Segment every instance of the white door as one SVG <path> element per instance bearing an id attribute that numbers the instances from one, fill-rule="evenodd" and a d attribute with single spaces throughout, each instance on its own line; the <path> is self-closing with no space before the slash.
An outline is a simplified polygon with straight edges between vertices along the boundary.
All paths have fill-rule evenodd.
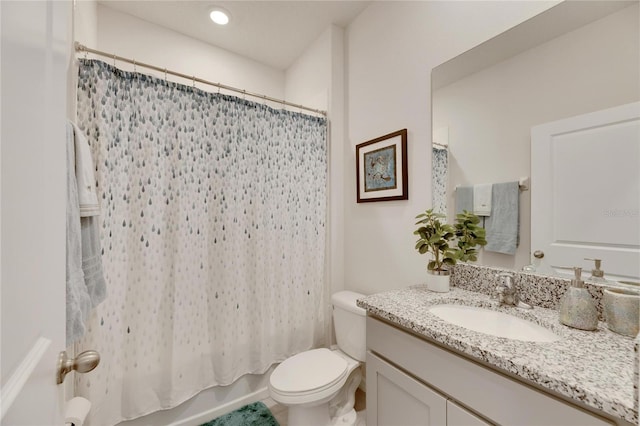
<path id="1" fill-rule="evenodd" d="M 573 266 L 582 267 L 588 272 L 593 264 L 583 258 L 601 258 L 605 277 L 638 280 L 640 276 L 640 103 L 637 102 L 536 126 L 531 130 L 531 162 L 532 174 L 531 197 L 532 212 L 531 225 L 531 251 L 542 250 L 548 265 L 557 270 Z"/>
<path id="2" fill-rule="evenodd" d="M 0 423 L 4 425 L 62 425 L 63 395 L 62 386 L 56 386 L 55 369 L 59 352 L 65 348 L 65 128 L 67 85 L 67 65 L 70 52 L 69 32 L 71 1 L 2 1 L 0 5 L 1 58 L 0 113 L 1 140 L 0 155 L 0 222 L 1 332 L 0 336 L 2 417 Z"/>

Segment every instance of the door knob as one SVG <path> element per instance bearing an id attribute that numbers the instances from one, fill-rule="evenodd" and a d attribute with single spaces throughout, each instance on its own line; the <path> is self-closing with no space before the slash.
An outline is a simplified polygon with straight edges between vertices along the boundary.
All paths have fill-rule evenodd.
<path id="1" fill-rule="evenodd" d="M 64 381 L 66 374 L 73 370 L 77 371 L 79 373 L 85 373 L 93 370 L 100 362 L 100 356 L 98 352 L 94 350 L 88 350 L 79 354 L 75 359 L 73 358 L 69 359 L 65 350 L 59 353 L 56 378 L 56 383 L 60 385 Z"/>
<path id="2" fill-rule="evenodd" d="M 540 250 L 536 250 L 533 254 L 535 258 L 540 259 L 542 259 L 544 256 L 544 252 Z"/>

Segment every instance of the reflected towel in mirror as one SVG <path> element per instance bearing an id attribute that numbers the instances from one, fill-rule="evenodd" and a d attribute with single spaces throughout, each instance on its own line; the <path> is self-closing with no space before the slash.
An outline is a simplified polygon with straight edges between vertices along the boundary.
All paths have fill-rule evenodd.
<path id="1" fill-rule="evenodd" d="M 455 193 L 455 213 L 457 214 L 461 213 L 465 210 L 468 211 L 472 211 L 474 203 L 473 200 L 473 187 L 469 186 L 457 186 Z"/>
<path id="2" fill-rule="evenodd" d="M 492 184 L 478 184 L 473 186 L 473 213 L 478 216 L 490 216 L 492 209 Z"/>
<path id="3" fill-rule="evenodd" d="M 519 242 L 519 181 L 509 182 L 493 184 L 492 197 L 492 213 L 486 220 L 485 225 L 487 245 L 483 248 L 487 251 L 500 253 L 514 255 Z"/>

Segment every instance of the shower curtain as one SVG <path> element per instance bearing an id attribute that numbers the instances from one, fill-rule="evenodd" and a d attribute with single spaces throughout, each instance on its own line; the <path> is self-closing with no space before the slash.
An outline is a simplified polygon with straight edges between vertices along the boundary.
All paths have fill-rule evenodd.
<path id="1" fill-rule="evenodd" d="M 125 72 L 98 60 L 82 60 L 80 64 L 78 87 L 78 123 L 88 137 L 95 162 L 101 208 L 101 237 L 108 298 L 93 314 L 87 333 L 75 350 L 97 349 L 103 358 L 99 367 L 89 375 L 76 375 L 76 393 L 92 401 L 90 424 L 110 424 L 175 406 L 208 387 L 228 384 L 248 373 L 263 374 L 270 365 L 300 351 L 326 344 L 329 319 L 327 287 L 325 283 L 325 238 L 327 162 L 326 119 L 278 110 L 231 96 L 207 92 L 137 73 Z"/>
<path id="2" fill-rule="evenodd" d="M 433 192 L 432 199 L 434 212 L 438 213 L 447 214 L 447 194 L 446 194 L 448 174 L 448 150 L 445 148 L 441 148 L 433 146 L 432 149 L 432 187 Z"/>

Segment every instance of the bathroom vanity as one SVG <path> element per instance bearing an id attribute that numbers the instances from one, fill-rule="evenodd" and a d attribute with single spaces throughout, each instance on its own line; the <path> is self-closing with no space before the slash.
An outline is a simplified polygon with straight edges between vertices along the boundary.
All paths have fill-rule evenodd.
<path id="1" fill-rule="evenodd" d="M 448 293 L 432 293 L 422 286 L 376 294 L 359 300 L 357 304 L 367 310 L 367 426 L 428 424 L 439 425 L 625 425 L 638 424 L 637 394 L 634 389 L 634 340 L 611 332 L 601 322 L 597 331 L 589 332 L 569 328 L 559 324 L 557 310 L 536 307 L 527 311 L 509 307 L 500 307 L 485 294 L 454 288 Z M 449 323 L 428 311 L 431 307 L 444 304 L 483 307 L 513 315 L 549 329 L 559 338 L 552 342 L 524 341 L 481 333 Z"/>

